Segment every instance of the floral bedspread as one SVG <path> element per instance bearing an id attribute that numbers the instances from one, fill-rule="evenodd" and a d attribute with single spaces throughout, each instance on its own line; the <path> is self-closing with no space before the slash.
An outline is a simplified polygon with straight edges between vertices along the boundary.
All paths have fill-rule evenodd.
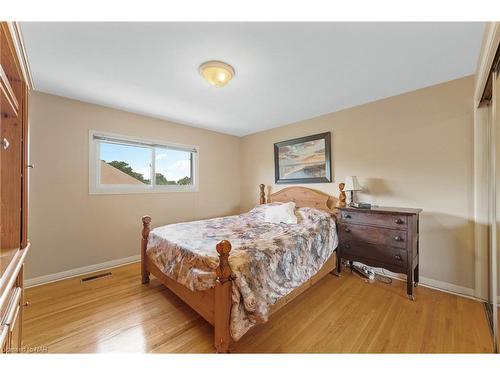
<path id="1" fill-rule="evenodd" d="M 312 208 L 300 208 L 295 211 L 298 218 L 298 224 L 278 224 L 264 222 L 264 204 L 244 214 L 198 221 L 167 225 L 153 229 L 149 235 L 147 254 L 154 264 L 168 276 L 194 291 L 209 289 L 215 286 L 218 257 L 215 247 L 220 240 L 227 239 L 232 245 L 229 262 L 235 277 L 232 290 L 231 335 L 236 341 L 254 325 L 267 320 L 269 309 L 277 300 L 285 296 L 318 272 L 337 247 L 338 241 L 334 221 L 328 213 Z"/>

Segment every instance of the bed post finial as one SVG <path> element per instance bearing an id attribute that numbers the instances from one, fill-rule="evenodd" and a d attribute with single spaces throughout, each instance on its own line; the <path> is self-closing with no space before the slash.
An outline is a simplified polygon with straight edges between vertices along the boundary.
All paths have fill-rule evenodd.
<path id="1" fill-rule="evenodd" d="M 146 215 L 142 217 L 143 229 L 142 229 L 141 252 L 141 276 L 143 284 L 149 283 L 149 277 L 150 273 L 147 271 L 146 260 L 146 253 L 148 240 L 150 229 L 151 217 Z"/>
<path id="2" fill-rule="evenodd" d="M 339 188 L 340 192 L 339 196 L 338 207 L 346 207 L 346 193 L 344 192 L 345 184 L 346 183 L 339 183 Z"/>
<path id="3" fill-rule="evenodd" d="M 260 184 L 259 186 L 260 190 L 260 204 L 264 204 L 266 203 L 265 190 L 264 192 L 265 186 L 264 184 Z"/>
<path id="4" fill-rule="evenodd" d="M 230 252 L 232 248 L 231 244 L 228 240 L 223 240 L 216 244 L 216 249 L 219 255 L 219 266 L 216 271 L 217 276 L 217 280 L 222 284 L 226 283 L 228 281 L 233 279 L 232 272 L 228 260 Z"/>

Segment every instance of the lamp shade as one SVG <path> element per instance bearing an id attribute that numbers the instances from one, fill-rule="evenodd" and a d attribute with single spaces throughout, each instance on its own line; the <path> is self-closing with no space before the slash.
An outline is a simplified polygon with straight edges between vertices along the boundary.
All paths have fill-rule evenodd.
<path id="1" fill-rule="evenodd" d="M 356 176 L 346 176 L 345 179 L 345 185 L 344 190 L 347 191 L 358 191 L 362 190 L 362 189 L 358 181 Z"/>

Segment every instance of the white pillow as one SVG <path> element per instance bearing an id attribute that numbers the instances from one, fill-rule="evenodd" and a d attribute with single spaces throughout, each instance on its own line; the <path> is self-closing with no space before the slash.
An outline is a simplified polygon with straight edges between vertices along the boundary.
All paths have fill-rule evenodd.
<path id="1" fill-rule="evenodd" d="M 276 223 L 297 224 L 297 218 L 294 212 L 296 206 L 294 202 L 285 203 L 280 205 L 274 205 L 265 207 L 265 222 Z"/>

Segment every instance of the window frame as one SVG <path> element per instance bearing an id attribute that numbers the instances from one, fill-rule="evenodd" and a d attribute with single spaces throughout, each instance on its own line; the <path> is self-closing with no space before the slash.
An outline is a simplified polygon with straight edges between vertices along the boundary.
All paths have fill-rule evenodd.
<path id="1" fill-rule="evenodd" d="M 89 130 L 89 195 L 124 194 L 159 193 L 182 192 L 199 192 L 199 147 L 195 146 L 142 138 L 93 130 Z M 116 144 L 129 145 L 134 142 L 142 144 L 138 147 L 150 148 L 152 152 L 151 169 L 151 184 L 145 185 L 100 184 L 101 163 L 100 162 L 100 146 L 101 140 L 95 139 L 96 136 L 110 139 L 109 143 L 115 142 Z M 191 165 L 191 177 L 193 180 L 193 185 L 155 185 L 156 179 L 155 167 L 156 161 L 156 147 L 163 147 L 173 149 L 184 150 L 191 153 L 192 160 Z"/>

